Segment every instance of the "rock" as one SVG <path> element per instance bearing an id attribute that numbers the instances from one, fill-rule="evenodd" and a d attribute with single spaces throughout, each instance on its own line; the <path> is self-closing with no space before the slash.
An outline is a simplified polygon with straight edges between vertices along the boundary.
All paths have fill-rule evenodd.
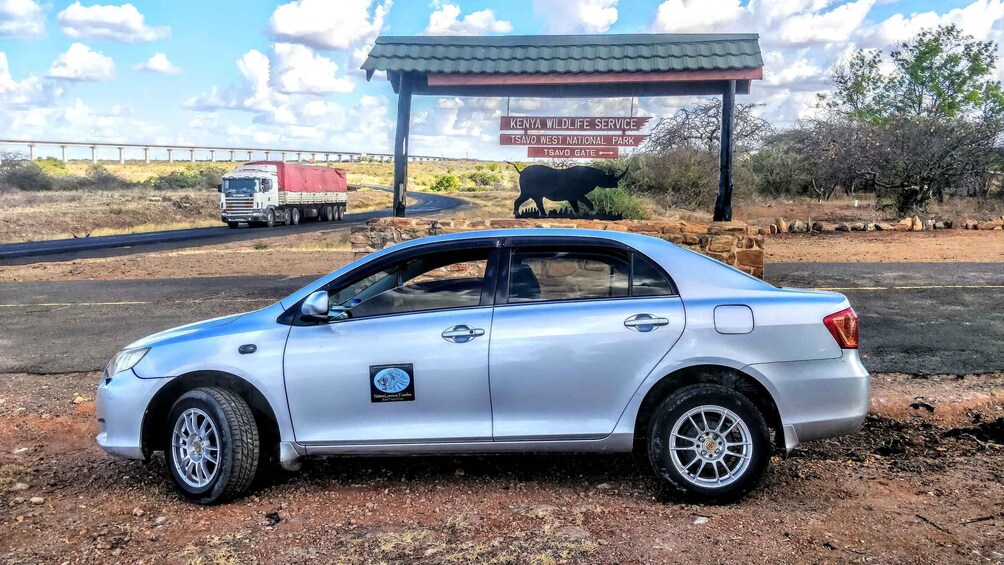
<path id="1" fill-rule="evenodd" d="M 790 226 L 790 231 L 793 233 L 804 233 L 808 231 L 806 222 L 799 220 L 795 220 Z"/>
<path id="2" fill-rule="evenodd" d="M 877 224 L 873 223 L 867 223 L 865 226 L 865 231 L 875 231 L 877 228 Z"/>
<path id="3" fill-rule="evenodd" d="M 982 222 L 978 224 L 978 230 L 990 230 L 999 229 L 1002 225 L 1002 221 L 985 221 L 987 222 Z"/>
<path id="4" fill-rule="evenodd" d="M 41 497 L 36 496 L 29 499 L 29 502 L 34 505 L 40 505 L 44 503 L 45 499 Z"/>
<path id="5" fill-rule="evenodd" d="M 895 228 L 895 226 L 888 223 L 883 222 L 874 224 L 877 231 L 893 231 Z"/>
<path id="6" fill-rule="evenodd" d="M 821 232 L 825 231 L 825 227 L 823 223 L 819 221 L 815 221 L 811 223 L 811 230 L 815 232 Z"/>
<path id="7" fill-rule="evenodd" d="M 589 538 L 591 535 L 588 530 L 580 526 L 571 525 L 563 527 L 558 530 L 559 533 L 572 540 L 581 540 Z"/>
<path id="8" fill-rule="evenodd" d="M 166 523 L 168 519 L 164 516 L 159 516 L 155 519 L 154 524 L 156 526 L 160 526 Z"/>
<path id="9" fill-rule="evenodd" d="M 924 228 L 927 230 L 931 230 L 935 229 L 935 224 L 934 220 L 928 219 L 924 224 Z"/>
<path id="10" fill-rule="evenodd" d="M 29 486 L 27 483 L 19 482 L 11 486 L 9 490 L 13 492 L 20 491 L 28 490 Z"/>
<path id="11" fill-rule="evenodd" d="M 851 224 L 850 223 L 850 227 L 851 231 L 865 231 L 865 226 L 864 222 L 855 222 Z"/>
<path id="12" fill-rule="evenodd" d="M 88 399 L 78 394 L 77 394 L 72 401 L 73 404 L 78 405 L 88 401 Z"/>
<path id="13" fill-rule="evenodd" d="M 598 490 L 608 490 L 612 488 L 608 483 L 601 483 L 594 487 Z"/>
<path id="14" fill-rule="evenodd" d="M 923 231 L 923 224 L 918 216 L 913 216 L 912 222 L 911 231 Z"/>
<path id="15" fill-rule="evenodd" d="M 28 449 L 27 447 L 21 447 L 13 450 L 13 454 L 16 455 L 20 455 L 25 453 L 29 450 Z"/>
<path id="16" fill-rule="evenodd" d="M 24 497 L 16 496 L 11 501 L 11 505 L 18 505 L 23 504 L 25 501 Z"/>
<path id="17" fill-rule="evenodd" d="M 694 525 L 701 525 L 705 524 L 709 522 L 709 517 L 703 516 L 696 516 L 693 522 Z"/>
<path id="18" fill-rule="evenodd" d="M 970 230 L 974 230 L 978 229 L 978 225 L 980 224 L 974 220 L 966 220 L 964 225 L 964 229 Z"/>
<path id="19" fill-rule="evenodd" d="M 911 218 L 904 218 L 898 222 L 895 226 L 895 231 L 908 231 L 912 230 L 913 222 Z"/>
<path id="20" fill-rule="evenodd" d="M 138 517 L 140 517 L 144 515 L 144 511 L 139 507 L 135 507 L 132 511 L 133 516 Z"/>
<path id="21" fill-rule="evenodd" d="M 850 230 L 850 226 L 846 223 L 839 223 L 835 228 L 836 231 L 847 232 L 851 231 Z"/>
<path id="22" fill-rule="evenodd" d="M 964 229 L 968 220 L 961 217 L 954 217 L 949 223 L 949 227 L 952 229 Z"/>
<path id="23" fill-rule="evenodd" d="M 787 222 L 783 218 L 779 217 L 776 220 L 775 224 L 779 233 L 788 233 L 789 229 Z"/>
<path id="24" fill-rule="evenodd" d="M 946 229 L 946 223 L 943 221 L 938 221 L 934 222 L 934 229 Z"/>

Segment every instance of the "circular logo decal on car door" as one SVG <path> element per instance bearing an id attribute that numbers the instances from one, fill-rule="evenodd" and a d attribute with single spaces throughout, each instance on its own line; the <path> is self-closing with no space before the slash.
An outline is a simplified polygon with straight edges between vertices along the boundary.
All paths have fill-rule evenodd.
<path id="1" fill-rule="evenodd" d="M 391 394 L 399 393 L 407 388 L 411 382 L 411 378 L 406 371 L 399 368 L 386 368 L 376 373 L 373 378 L 373 383 L 376 389 L 384 393 Z"/>

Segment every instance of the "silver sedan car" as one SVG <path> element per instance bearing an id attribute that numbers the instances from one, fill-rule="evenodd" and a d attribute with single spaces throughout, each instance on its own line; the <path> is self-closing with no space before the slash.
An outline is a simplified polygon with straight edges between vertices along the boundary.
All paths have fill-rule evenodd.
<path id="1" fill-rule="evenodd" d="M 655 238 L 628 233 L 563 229 L 467 232 L 409 241 L 372 254 L 328 275 L 264 309 L 176 328 L 139 340 L 118 353 L 102 375 L 97 397 L 98 445 L 111 454 L 138 460 L 164 450 L 169 473 L 183 496 L 206 505 L 242 495 L 262 468 L 297 469 L 306 456 L 531 452 L 643 452 L 659 482 L 681 499 L 711 503 L 734 501 L 751 491 L 764 475 L 773 452 L 788 452 L 800 442 L 850 433 L 860 427 L 868 405 L 869 375 L 858 358 L 858 319 L 845 297 L 837 293 L 780 289 L 709 258 Z"/>

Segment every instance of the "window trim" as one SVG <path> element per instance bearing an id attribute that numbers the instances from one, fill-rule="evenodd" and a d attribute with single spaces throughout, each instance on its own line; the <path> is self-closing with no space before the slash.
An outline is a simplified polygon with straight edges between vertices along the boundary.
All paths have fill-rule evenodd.
<path id="1" fill-rule="evenodd" d="M 503 238 L 497 278 L 495 285 L 495 307 L 509 307 L 542 304 L 597 301 L 657 299 L 679 297 L 677 286 L 664 268 L 644 254 L 630 246 L 615 241 L 596 238 L 564 237 L 515 237 L 517 238 Z M 626 254 L 628 265 L 628 295 L 620 297 L 596 297 L 526 301 L 510 303 L 508 294 L 509 288 L 509 277 L 513 250 L 540 247 L 551 249 L 567 249 L 567 252 L 574 252 L 576 248 L 589 248 L 613 254 L 620 252 Z M 633 295 L 634 255 L 645 261 L 664 277 L 669 285 L 670 293 L 665 295 L 637 296 Z"/>
<path id="2" fill-rule="evenodd" d="M 381 271 L 397 263 L 410 260 L 421 256 L 452 251 L 463 251 L 475 249 L 489 249 L 480 300 L 477 305 L 424 310 L 409 312 L 397 312 L 362 318 L 357 320 L 371 320 L 398 316 L 455 310 L 490 307 L 494 306 L 495 289 L 500 255 L 500 241 L 498 237 L 431 243 L 406 249 L 366 262 L 312 291 L 330 291 L 348 283 Z M 339 320 L 321 320 L 309 319 L 301 317 L 299 313 L 306 296 L 285 310 L 276 320 L 280 324 L 294 326 L 307 326 L 326 325 L 332 323 L 342 323 L 354 320 L 350 318 Z"/>

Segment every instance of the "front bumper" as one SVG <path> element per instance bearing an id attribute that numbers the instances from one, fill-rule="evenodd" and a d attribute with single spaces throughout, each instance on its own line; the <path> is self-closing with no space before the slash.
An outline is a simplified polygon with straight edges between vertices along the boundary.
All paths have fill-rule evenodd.
<path id="1" fill-rule="evenodd" d="M 265 219 L 265 210 L 255 209 L 248 209 L 246 210 L 239 210 L 223 211 L 221 214 L 222 221 L 227 222 L 237 222 L 260 221 Z"/>
<path id="2" fill-rule="evenodd" d="M 785 448 L 789 451 L 801 442 L 838 436 L 855 432 L 860 428 L 868 409 L 870 389 L 870 375 L 862 364 L 857 350 L 843 350 L 842 357 L 834 359 L 756 364 L 748 366 L 746 370 L 756 373 L 774 386 L 774 398 L 783 424 Z"/>
<path id="3" fill-rule="evenodd" d="M 142 443 L 142 427 L 144 415 L 154 395 L 170 379 L 141 379 L 130 369 L 119 373 L 109 378 L 103 373 L 96 396 L 96 414 L 99 425 L 99 432 L 96 438 L 99 447 L 108 453 L 120 457 L 131 459 L 145 459 Z"/>

